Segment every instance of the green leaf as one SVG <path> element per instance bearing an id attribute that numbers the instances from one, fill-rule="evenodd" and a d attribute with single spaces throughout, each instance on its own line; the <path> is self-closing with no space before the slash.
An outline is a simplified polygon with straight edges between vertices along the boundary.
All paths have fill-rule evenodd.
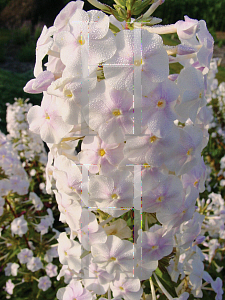
<path id="1" fill-rule="evenodd" d="M 120 29 L 111 23 L 109 23 L 109 28 L 113 33 L 117 33 L 120 32 Z"/>
<path id="2" fill-rule="evenodd" d="M 0 180 L 4 179 L 8 179 L 9 178 L 8 175 L 6 175 L 2 167 L 0 165 Z"/>
<path id="3" fill-rule="evenodd" d="M 138 15 L 142 13 L 148 6 L 152 4 L 152 2 L 155 2 L 151 0 L 147 0 L 145 1 L 136 1 L 133 7 L 132 11 L 132 15 Z"/>
<path id="4" fill-rule="evenodd" d="M 177 295 L 175 289 L 176 283 L 172 281 L 172 280 L 167 270 L 163 270 L 165 271 L 163 273 L 158 267 L 155 271 L 155 273 L 162 284 L 172 297 L 177 297 Z M 157 284 L 154 278 L 155 277 L 152 277 L 153 281 Z"/>
<path id="5" fill-rule="evenodd" d="M 115 3 L 123 8 L 125 8 L 126 2 L 126 0 L 114 0 Z"/>

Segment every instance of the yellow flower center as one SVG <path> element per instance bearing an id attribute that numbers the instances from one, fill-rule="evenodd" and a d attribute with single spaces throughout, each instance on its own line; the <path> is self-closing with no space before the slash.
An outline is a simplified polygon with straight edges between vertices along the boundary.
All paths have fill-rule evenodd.
<path id="1" fill-rule="evenodd" d="M 121 114 L 121 111 L 118 109 L 114 109 L 116 110 L 113 110 L 112 114 L 117 117 L 118 116 L 122 115 Z"/>
<path id="2" fill-rule="evenodd" d="M 194 183 L 194 187 L 195 186 L 198 184 L 198 180 L 197 179 Z"/>
<path id="3" fill-rule="evenodd" d="M 157 250 L 159 247 L 157 245 L 153 245 L 155 246 L 152 246 L 152 250 Z"/>
<path id="4" fill-rule="evenodd" d="M 118 287 L 122 290 L 124 290 L 124 288 L 122 286 Z"/>
<path id="5" fill-rule="evenodd" d="M 166 104 L 165 100 L 162 100 L 162 99 L 158 101 L 157 106 L 159 108 L 164 108 Z"/>
<path id="6" fill-rule="evenodd" d="M 118 199 L 118 195 L 114 193 L 114 194 L 111 195 L 111 198 L 114 199 Z"/>
<path id="7" fill-rule="evenodd" d="M 68 89 L 67 89 L 63 91 L 65 92 L 64 93 L 65 97 L 70 98 L 74 97 L 73 96 L 72 92 Z"/>
<path id="8" fill-rule="evenodd" d="M 143 59 L 139 60 L 138 59 L 134 61 L 134 65 L 138 67 L 138 66 L 142 65 L 142 60 Z"/>
<path id="9" fill-rule="evenodd" d="M 150 165 L 148 163 L 144 163 L 143 166 L 145 168 L 150 168 Z"/>
<path id="10" fill-rule="evenodd" d="M 187 155 L 191 155 L 193 152 L 193 148 L 191 148 L 187 151 Z"/>
<path id="11" fill-rule="evenodd" d="M 78 38 L 78 42 L 80 45 L 84 45 L 85 44 L 85 40 L 83 36 L 81 36 Z"/>
<path id="12" fill-rule="evenodd" d="M 99 155 L 102 156 L 104 156 L 106 152 L 105 151 L 104 149 L 100 149 L 99 151 Z"/>
<path id="13" fill-rule="evenodd" d="M 116 258 L 115 257 L 111 257 L 110 260 L 115 261 L 116 261 Z"/>
<path id="14" fill-rule="evenodd" d="M 45 119 L 48 119 L 49 121 L 50 118 L 47 112 L 45 112 Z"/>
<path id="15" fill-rule="evenodd" d="M 157 198 L 156 202 L 161 202 L 165 199 L 163 198 L 165 197 L 161 196 Z"/>
<path id="16" fill-rule="evenodd" d="M 76 189 L 72 186 L 68 187 L 73 191 L 76 192 Z"/>
<path id="17" fill-rule="evenodd" d="M 150 136 L 150 143 L 154 143 L 158 138 L 156 136 L 152 136 L 151 138 Z"/>

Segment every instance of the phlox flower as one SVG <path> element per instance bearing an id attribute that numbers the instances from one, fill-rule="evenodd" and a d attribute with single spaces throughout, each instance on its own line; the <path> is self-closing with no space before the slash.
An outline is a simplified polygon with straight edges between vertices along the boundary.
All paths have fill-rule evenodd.
<path id="1" fill-rule="evenodd" d="M 156 270 L 158 266 L 158 261 L 156 260 L 143 260 L 140 254 L 138 254 L 136 258 L 136 265 L 134 265 L 134 275 L 140 279 L 138 280 L 144 280 L 148 279 L 152 276 L 152 272 Z"/>
<path id="2" fill-rule="evenodd" d="M 185 189 L 189 186 L 193 186 L 201 192 L 204 192 L 205 188 L 205 185 L 204 185 L 206 177 L 206 168 L 203 159 L 202 159 L 200 164 L 199 164 L 195 166 L 188 172 L 183 175 L 182 176 L 181 178 L 183 186 Z"/>
<path id="3" fill-rule="evenodd" d="M 122 273 L 120 273 L 118 277 L 112 282 L 110 283 L 110 287 L 112 290 L 114 298 L 119 296 L 122 297 L 126 300 L 135 300 L 140 299 L 143 292 L 143 290 L 140 284 L 140 280 L 136 278 L 128 279 L 127 278 L 126 274 Z"/>
<path id="4" fill-rule="evenodd" d="M 55 246 L 53 247 L 52 247 L 46 251 L 46 253 L 44 257 L 44 260 L 47 262 L 52 262 L 53 258 L 55 258 L 59 256 L 58 253 L 57 248 L 59 247 Z"/>
<path id="5" fill-rule="evenodd" d="M 217 239 L 210 239 L 210 240 L 207 244 L 208 249 L 209 247 L 209 252 L 208 257 L 209 263 L 211 263 L 216 253 L 216 248 L 217 250 L 220 246 L 220 244 Z M 207 243 L 203 244 L 206 245 L 206 244 Z"/>
<path id="6" fill-rule="evenodd" d="M 199 29 L 196 34 L 198 41 L 197 43 L 201 45 L 201 47 L 197 54 L 197 58 L 200 65 L 200 66 L 204 66 L 206 68 L 206 72 L 208 72 L 210 66 L 210 62 L 213 54 L 214 40 L 212 36 L 209 32 L 207 28 L 206 23 L 204 20 L 200 20 L 198 25 L 199 27 Z"/>
<path id="7" fill-rule="evenodd" d="M 32 192 L 31 191 L 29 195 L 29 199 L 30 201 L 31 199 L 32 203 L 37 211 L 40 211 L 43 207 L 44 206 L 43 203 L 39 197 L 38 197 L 36 193 Z"/>
<path id="8" fill-rule="evenodd" d="M 6 179 L 2 179 L 0 182 L 0 194 L 1 196 L 5 196 L 6 195 L 10 192 L 11 188 L 10 180 Z"/>
<path id="9" fill-rule="evenodd" d="M 147 189 L 143 192 L 142 203 L 139 198 L 134 198 L 134 207 L 138 210 L 140 210 L 142 205 L 142 212 L 148 212 L 152 213 L 156 212 L 167 212 L 171 206 L 179 206 L 182 204 L 183 196 L 183 187 L 180 179 L 172 175 L 168 175 L 164 180 L 160 182 L 156 188 L 151 190 Z"/>
<path id="10" fill-rule="evenodd" d="M 143 192 L 146 190 L 151 190 L 155 188 L 159 185 L 160 182 L 164 181 L 167 177 L 168 176 L 166 171 L 162 169 L 150 166 L 149 164 L 145 163 L 143 164 L 142 164 L 140 169 L 135 171 L 137 172 L 136 173 L 139 178 L 141 178 L 141 184 L 142 182 L 141 186 L 138 181 L 134 181 L 134 188 L 138 190 Z"/>
<path id="11" fill-rule="evenodd" d="M 196 57 L 194 59 L 195 63 L 191 62 L 194 67 L 198 68 L 202 68 L 200 67 L 206 68 L 205 73 L 208 73 L 213 52 L 214 41 L 206 26 L 206 22 L 203 20 L 197 21 L 199 20 L 192 19 L 185 15 L 185 21 L 179 21 L 175 23 L 175 27 L 177 28 L 177 32 L 178 36 L 182 43 L 182 45 L 191 46 L 195 47 L 196 46 L 201 49 L 197 53 Z"/>
<path id="12" fill-rule="evenodd" d="M 90 263 L 87 270 L 84 270 L 84 277 L 83 282 L 86 289 L 93 291 L 97 294 L 105 294 L 107 291 L 109 287 L 109 283 L 114 279 L 114 275 L 112 274 L 110 274 L 103 269 L 102 269 L 95 263 Z"/>
<path id="13" fill-rule="evenodd" d="M 70 29 L 69 20 L 73 15 L 75 13 L 76 9 L 82 9 L 84 4 L 84 2 L 82 1 L 71 1 L 64 7 L 56 17 L 54 21 L 54 26 L 57 28 L 58 32 L 62 31 L 62 30 L 66 31 Z"/>
<path id="14" fill-rule="evenodd" d="M 154 135 L 148 128 L 143 132 L 143 135 L 139 136 L 129 137 L 126 142 L 124 149 L 124 157 L 133 163 L 142 165 L 147 164 L 152 167 L 160 167 L 168 160 L 175 159 L 174 151 L 179 139 L 179 131 L 175 124 L 170 134 L 163 138 L 159 138 Z"/>
<path id="15" fill-rule="evenodd" d="M 55 265 L 51 263 L 48 263 L 45 268 L 46 272 L 49 277 L 54 277 L 58 275 L 57 268 L 59 268 Z"/>
<path id="16" fill-rule="evenodd" d="M 56 181 L 56 185 L 57 189 L 66 194 L 70 196 L 76 197 L 75 198 L 75 200 L 79 200 L 79 199 L 81 195 L 81 186 L 82 178 L 81 167 L 79 166 L 73 161 L 69 159 L 65 156 L 64 155 L 60 155 L 55 159 L 54 164 L 55 168 L 53 172 L 53 175 Z"/>
<path id="17" fill-rule="evenodd" d="M 93 263 L 97 263 L 100 267 L 105 268 L 108 273 L 111 273 L 117 270 L 121 272 L 125 271 L 126 272 L 132 272 L 134 263 L 133 259 L 136 255 L 136 249 L 131 242 L 126 240 L 122 240 L 114 235 L 107 236 L 107 241 L 103 244 L 96 244 L 92 245 L 91 250 L 93 257 Z"/>
<path id="18" fill-rule="evenodd" d="M 5 288 L 4 288 L 6 292 L 10 295 L 13 295 L 13 290 L 15 286 L 11 280 L 10 278 L 8 281 L 7 279 L 6 286 Z"/>
<path id="19" fill-rule="evenodd" d="M 175 300 L 187 300 L 189 297 L 190 296 L 189 293 L 185 292 L 183 293 L 177 298 L 172 298 Z"/>
<path id="20" fill-rule="evenodd" d="M 166 137 L 171 131 L 174 125 L 174 121 L 177 117 L 173 109 L 173 107 L 179 95 L 179 91 L 177 86 L 171 81 L 167 79 L 161 83 L 157 84 L 156 86 L 149 94 L 142 97 L 142 104 L 143 108 L 142 115 L 142 125 L 145 126 L 146 124 L 151 132 L 158 137 Z"/>
<path id="21" fill-rule="evenodd" d="M 177 84 L 180 90 L 181 94 L 181 103 L 177 102 L 175 109 L 178 115 L 178 119 L 182 122 L 185 122 L 189 117 L 194 123 L 199 109 L 205 105 L 206 105 L 206 101 L 204 91 L 205 90 L 203 76 L 201 72 L 190 66 L 182 69 L 178 77 Z"/>
<path id="22" fill-rule="evenodd" d="M 116 41 L 117 51 L 114 56 L 103 64 L 103 69 L 106 80 L 114 88 L 118 90 L 125 89 L 133 94 L 133 82 L 138 79 L 135 77 L 138 76 L 139 72 L 134 72 L 134 69 L 141 70 L 142 93 L 148 93 L 151 86 L 150 82 L 161 82 L 165 80 L 169 74 L 168 56 L 165 49 L 163 49 L 163 44 L 162 39 L 159 35 L 150 33 L 147 30 L 135 29 L 133 30 L 121 30 L 116 36 Z M 140 49 L 136 49 L 138 44 L 135 34 L 137 31 L 137 36 L 141 35 L 142 41 Z"/>
<path id="23" fill-rule="evenodd" d="M 104 81 L 100 81 L 96 86 L 96 88 L 90 93 L 90 97 L 91 101 L 83 109 L 84 117 L 86 121 L 89 125 L 91 129 L 97 131 L 101 139 L 106 143 L 110 144 L 115 143 L 119 143 L 123 142 L 126 138 L 126 134 L 133 134 L 133 95 L 125 90 L 120 90 L 120 91 L 111 89 L 108 85 L 106 87 Z"/>
<path id="24" fill-rule="evenodd" d="M 80 300 L 91 300 L 93 299 L 92 295 L 89 291 L 82 287 L 82 284 L 78 281 L 74 280 L 76 279 L 72 279 L 69 284 L 66 288 L 62 288 L 58 290 L 57 294 L 57 298 L 60 300 L 75 300 L 73 299 Z"/>
<path id="25" fill-rule="evenodd" d="M 47 209 L 48 213 L 49 214 L 43 217 L 42 218 L 40 223 L 35 226 L 35 229 L 43 235 L 47 233 L 50 226 L 51 227 L 52 227 L 54 220 L 52 213 L 53 212 L 49 209 Z"/>
<path id="26" fill-rule="evenodd" d="M 215 300 L 222 300 L 222 296 L 224 292 L 223 293 L 222 282 L 221 278 L 217 277 L 216 280 L 211 283 L 211 285 L 214 290 L 217 294 Z"/>
<path id="27" fill-rule="evenodd" d="M 22 235 L 26 233 L 28 229 L 27 222 L 24 218 L 24 215 L 21 215 L 23 216 L 14 219 L 11 224 L 11 229 L 12 235 L 17 234 L 21 237 L 22 237 Z"/>
<path id="28" fill-rule="evenodd" d="M 32 257 L 32 259 L 31 257 L 27 263 L 27 269 L 33 272 L 34 272 L 38 270 L 43 268 L 43 265 L 39 257 Z"/>
<path id="29" fill-rule="evenodd" d="M 37 225 L 35 227 L 36 230 L 42 234 L 40 235 L 43 235 L 47 233 L 48 231 L 49 223 L 47 219 L 44 218 L 40 220 L 42 221 Z"/>
<path id="30" fill-rule="evenodd" d="M 81 164 L 90 164 L 89 171 L 94 174 L 100 172 L 100 174 L 106 174 L 112 170 L 112 168 L 116 167 L 120 162 L 123 158 L 123 144 L 108 144 L 104 142 L 97 136 L 86 136 L 83 141 L 81 147 L 81 152 L 79 152 L 78 157 Z"/>
<path id="31" fill-rule="evenodd" d="M 62 118 L 60 111 L 57 107 L 56 101 L 56 97 L 48 95 L 45 91 L 44 96 L 42 100 L 41 106 L 34 105 L 29 111 L 27 115 L 27 119 L 29 124 L 29 129 L 35 133 L 40 134 L 41 138 L 47 143 L 59 143 L 62 138 L 71 130 L 73 126 L 65 123 Z"/>
<path id="32" fill-rule="evenodd" d="M 177 21 L 174 25 L 176 27 L 178 36 L 181 41 L 190 39 L 194 37 L 199 27 L 198 22 L 199 24 L 199 21 L 195 19 L 192 19 L 185 15 L 184 17 L 185 21 L 181 20 Z"/>
<path id="33" fill-rule="evenodd" d="M 59 235 L 58 242 L 59 242 L 58 249 L 59 258 L 60 262 L 64 265 L 68 265 L 70 269 L 74 270 L 75 272 L 79 272 L 81 268 L 81 262 L 80 258 L 81 254 L 81 246 L 78 242 L 68 239 L 66 233 L 64 232 Z"/>
<path id="34" fill-rule="evenodd" d="M 7 276 L 13 275 L 11 276 L 17 276 L 18 269 L 20 266 L 16 263 L 7 263 L 7 265 L 5 269 L 4 269 L 6 277 Z"/>
<path id="35" fill-rule="evenodd" d="M 44 291 L 45 291 L 49 288 L 51 287 L 51 281 L 48 276 L 43 276 L 39 278 L 38 288 Z"/>
<path id="36" fill-rule="evenodd" d="M 63 121 L 69 124 L 76 125 L 80 123 L 81 115 L 81 108 L 83 99 L 82 96 L 82 91 L 86 85 L 90 89 L 92 89 L 96 86 L 97 76 L 88 78 L 83 77 L 79 78 L 71 78 L 67 76 L 63 76 L 55 81 L 48 87 L 47 92 L 49 95 L 53 95 L 57 97 L 57 105 L 60 111 Z"/>
<path id="37" fill-rule="evenodd" d="M 140 250 L 136 253 L 138 253 L 142 252 L 142 257 L 143 263 L 147 263 L 151 261 L 157 261 L 171 253 L 173 249 L 173 241 L 172 237 L 173 233 L 174 232 L 170 231 L 166 234 L 166 228 L 162 228 L 164 227 L 158 225 L 154 225 L 148 230 L 150 231 L 142 231 L 141 228 L 138 232 L 139 236 L 137 240 L 138 250 Z"/>
<path id="38" fill-rule="evenodd" d="M 131 172 L 125 169 L 126 170 L 116 170 L 110 173 L 110 176 L 100 175 L 93 175 L 90 179 L 89 186 L 90 198 L 89 202 L 92 207 L 96 206 L 105 212 L 106 212 L 115 217 L 118 217 L 124 214 L 127 210 L 132 209 L 133 205 L 133 177 Z"/>
<path id="39" fill-rule="evenodd" d="M 64 282 L 67 284 L 71 281 L 72 277 L 74 274 L 74 272 L 73 271 L 69 269 L 68 265 L 63 265 L 57 277 L 57 280 L 60 280 L 61 277 L 64 276 Z"/>
<path id="40" fill-rule="evenodd" d="M 107 236 L 103 228 L 99 225 L 95 216 L 96 215 L 92 213 L 87 210 L 83 209 L 81 214 L 80 223 L 80 229 L 77 229 L 78 237 L 80 242 L 86 250 L 90 250 L 91 249 L 91 245 L 98 243 L 103 243 L 107 240 Z"/>
<path id="41" fill-rule="evenodd" d="M 191 246 L 194 239 L 200 234 L 201 230 L 202 223 L 205 217 L 204 215 L 200 215 L 199 213 L 195 212 L 192 218 L 192 219 L 181 224 L 180 228 L 178 233 L 176 233 L 176 239 L 179 246 L 180 247 L 186 249 L 190 246 Z"/>
<path id="42" fill-rule="evenodd" d="M 25 248 L 21 250 L 20 253 L 19 252 L 17 256 L 21 264 L 27 263 L 33 256 L 33 254 L 32 250 L 28 249 L 29 248 Z"/>
<path id="43" fill-rule="evenodd" d="M 51 72 L 46 70 L 46 71 L 41 72 L 35 79 L 31 79 L 30 82 L 29 80 L 23 89 L 26 93 L 36 94 L 41 93 L 44 91 L 47 91 L 48 86 L 55 80 L 54 74 Z"/>
<path id="44" fill-rule="evenodd" d="M 198 196 L 199 195 L 197 190 L 193 187 L 189 187 L 186 192 L 186 195 L 183 195 L 183 198 L 182 203 L 178 203 L 177 205 L 172 205 L 165 210 L 159 210 L 157 213 L 157 218 L 161 224 L 163 224 L 169 230 L 174 227 L 178 227 L 182 223 L 191 219 L 195 210 L 195 206 L 194 205 Z"/>
<path id="45" fill-rule="evenodd" d="M 115 39 L 114 35 L 109 29 L 109 17 L 100 11 L 94 10 L 87 12 L 77 8 L 75 12 L 69 21 L 70 31 L 62 31 L 56 34 L 55 35 L 55 42 L 60 51 L 60 57 L 63 63 L 66 67 L 65 72 L 74 76 L 80 73 L 81 66 L 84 70 L 88 65 L 90 73 L 96 70 L 99 64 L 112 57 L 116 50 Z M 85 56 L 85 60 L 81 59 Z"/>
<path id="46" fill-rule="evenodd" d="M 189 172 L 195 165 L 200 165 L 202 161 L 201 155 L 202 147 L 203 135 L 201 130 L 197 126 L 191 125 L 186 125 L 183 129 L 179 129 L 180 138 L 178 143 L 176 147 L 171 152 L 168 150 L 166 159 L 165 164 L 170 170 L 175 172 L 176 175 L 182 175 Z"/>
<path id="47" fill-rule="evenodd" d="M 59 220 L 64 223 L 66 222 L 73 231 L 76 231 L 78 228 L 79 230 L 79 220 L 81 216 L 81 210 L 82 210 L 81 206 L 78 201 L 77 201 L 70 196 L 58 193 L 57 191 L 54 191 L 56 198 L 56 200 L 58 204 L 58 208 L 60 212 L 60 215 Z"/>
<path id="48" fill-rule="evenodd" d="M 24 195 L 28 193 L 29 184 L 30 184 L 28 180 L 23 180 L 18 176 L 12 176 L 10 179 L 11 190 L 15 193 L 18 193 L 20 195 Z"/>
<path id="49" fill-rule="evenodd" d="M 41 34 L 37 41 L 36 48 L 36 61 L 34 69 L 34 76 L 37 77 L 42 71 L 43 73 L 42 62 L 43 58 L 44 58 L 53 44 L 53 38 L 51 37 L 56 31 L 57 30 L 56 27 L 52 26 L 53 27 L 48 28 L 45 26 L 44 26 Z"/>
<path id="50" fill-rule="evenodd" d="M 190 269 L 190 273 L 189 278 L 192 289 L 192 292 L 194 296 L 198 297 L 202 297 L 203 294 L 201 290 L 203 274 L 204 270 L 204 265 L 202 261 L 197 257 L 193 257 L 195 258 L 189 260 L 188 263 L 188 265 L 186 264 L 187 269 L 186 274 Z"/>

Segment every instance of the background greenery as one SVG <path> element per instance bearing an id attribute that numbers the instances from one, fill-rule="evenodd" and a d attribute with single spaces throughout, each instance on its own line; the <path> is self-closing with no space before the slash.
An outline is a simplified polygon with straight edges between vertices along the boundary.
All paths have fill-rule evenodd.
<path id="1" fill-rule="evenodd" d="M 200 19 L 204 19 L 207 23 L 209 28 L 212 28 L 216 31 L 225 31 L 225 0 L 181 0 L 183 1 L 175 0 L 166 0 L 163 5 L 159 7 L 154 15 L 163 19 L 163 23 L 166 24 L 175 22 L 183 18 L 184 15 L 187 15 L 192 18 Z M 47 17 L 53 18 L 56 17 L 50 13 L 56 6 L 59 10 L 65 6 L 71 0 L 33 0 L 37 7 L 39 19 L 36 18 L 36 21 L 46 21 Z M 0 0 L 0 11 L 4 9 L 12 0 Z M 85 4 L 84 9 L 86 10 L 93 9 L 93 6 L 89 4 L 87 0 L 84 0 Z M 112 6 L 114 2 L 113 0 L 102 0 L 101 2 Z M 51 19 L 50 22 L 53 22 L 54 19 Z"/>

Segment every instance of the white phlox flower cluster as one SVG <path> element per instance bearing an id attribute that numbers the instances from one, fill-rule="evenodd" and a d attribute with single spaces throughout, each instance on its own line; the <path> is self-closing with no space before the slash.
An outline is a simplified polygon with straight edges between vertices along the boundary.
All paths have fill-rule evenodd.
<path id="1" fill-rule="evenodd" d="M 58 277 L 66 276 L 67 287 L 58 290 L 57 297 L 61 300 L 84 300 L 95 299 L 98 295 L 119 300 L 142 300 L 143 290 L 142 283 L 153 275 L 158 284 L 157 270 L 164 265 L 176 283 L 181 274 L 182 281 L 173 297 L 159 284 L 160 290 L 170 299 L 187 299 L 190 293 L 197 297 L 202 297 L 202 280 L 204 273 L 203 256 L 200 249 L 194 243 L 201 232 L 201 227 L 204 217 L 195 210 L 196 199 L 204 189 L 206 170 L 201 153 L 208 140 L 207 126 L 211 118 L 211 111 L 206 107 L 207 77 L 213 50 L 213 39 L 207 29 L 205 22 L 191 19 L 185 15 L 185 20 L 168 26 L 142 26 L 141 22 L 132 21 L 130 30 L 127 24 L 96 10 L 83 11 L 83 1 L 71 1 L 57 16 L 53 26 L 48 29 L 45 25 L 37 43 L 34 73 L 35 78 L 29 81 L 23 89 L 30 93 L 43 93 L 42 106 L 32 106 L 27 115 L 30 130 L 39 135 L 47 144 L 50 150 L 46 169 L 47 191 L 53 190 L 57 200 L 61 221 L 68 224 L 70 237 L 64 232 L 59 235 L 58 242 L 59 261 L 64 265 Z M 160 34 L 177 32 L 181 43 L 175 47 L 166 47 Z M 170 74 L 170 63 L 179 62 L 183 67 L 180 74 Z M 80 153 L 75 150 L 79 140 L 82 141 Z M 48 60 L 43 70 L 42 60 L 47 54 Z M 157 6 L 164 1 L 156 1 L 152 10 Z M 152 296 L 154 300 L 155 291 L 152 283 Z M 118 29 L 112 32 L 112 25 Z M 48 285 L 47 279 L 42 280 Z"/>
<path id="2" fill-rule="evenodd" d="M 45 291 L 52 285 L 50 278 L 58 276 L 57 266 L 52 263 L 53 258 L 58 258 L 57 246 L 50 247 L 50 242 L 56 242 L 59 232 L 53 228 L 54 219 L 52 209 L 47 208 L 47 215 L 43 215 L 41 211 L 44 206 L 43 201 L 43 194 L 39 193 L 39 197 L 36 193 L 28 190 L 34 190 L 34 186 L 30 187 L 31 177 L 29 170 L 31 164 L 40 164 L 39 175 L 44 172 L 43 166 L 47 158 L 43 143 L 39 136 L 29 131 L 26 119 L 26 114 L 31 105 L 24 103 L 21 98 L 12 105 L 8 105 L 7 114 L 7 127 L 10 133 L 6 136 L 0 131 L 0 202 L 1 232 L 0 236 L 1 242 L 1 253 L 8 252 L 0 258 L 3 260 L 5 276 L 13 276 L 18 283 L 13 283 L 11 279 L 7 280 L 4 289 L 7 293 L 6 298 L 10 298 L 15 287 L 25 282 L 23 275 L 33 272 L 38 276 L 38 271 L 45 269 L 47 275 L 34 280 L 38 281 L 38 288 Z M 41 237 L 49 232 L 48 238 L 45 238 L 44 243 L 46 249 L 41 258 L 35 239 L 38 235 L 38 243 L 45 237 Z M 35 234 L 29 235 L 31 227 L 41 234 Z M 22 152 L 28 156 L 23 160 Z M 37 147 L 32 146 L 37 142 Z M 36 163 L 35 159 L 41 159 Z M 16 251 L 12 249 L 16 246 Z M 24 145 L 25 148 L 20 148 Z M 26 166 L 26 171 L 23 167 Z M 31 147 L 35 148 L 33 151 Z"/>
<path id="3" fill-rule="evenodd" d="M 26 171 L 25 171 L 19 158 L 18 153 L 14 149 L 12 144 L 8 138 L 0 131 L 0 166 L 6 176 L 0 182 L 0 197 L 6 196 L 10 192 L 19 194 L 20 195 L 24 195 L 28 193 L 29 184 L 29 180 Z M 1 207 L 5 206 L 3 200 L 0 200 L 0 208 Z M 1 215 L 3 211 L 2 208 L 0 209 Z"/>
<path id="4" fill-rule="evenodd" d="M 44 146 L 43 142 L 38 135 L 30 131 L 29 130 L 29 125 L 26 118 L 27 113 L 32 106 L 32 103 L 27 103 L 29 99 L 24 100 L 20 98 L 15 98 L 15 102 L 12 104 L 7 103 L 7 110 L 6 114 L 7 128 L 8 134 L 7 136 L 13 144 L 13 148 L 19 153 L 20 157 L 24 158 L 28 162 L 38 158 L 38 159 L 44 166 L 47 161 L 47 155 Z"/>

